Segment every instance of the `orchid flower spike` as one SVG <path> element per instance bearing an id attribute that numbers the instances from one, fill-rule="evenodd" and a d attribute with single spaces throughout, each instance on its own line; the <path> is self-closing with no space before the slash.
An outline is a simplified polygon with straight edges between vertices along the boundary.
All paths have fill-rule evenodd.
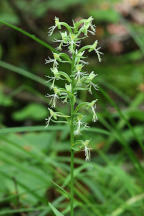
<path id="1" fill-rule="evenodd" d="M 77 94 L 78 96 L 80 91 L 87 91 L 92 94 L 92 90 L 98 90 L 96 79 L 97 74 L 93 71 L 89 73 L 86 67 L 88 63 L 86 53 L 92 52 L 96 53 L 98 63 L 101 62 L 101 57 L 102 53 L 98 44 L 98 40 L 96 40 L 91 44 L 83 46 L 82 40 L 89 36 L 91 34 L 95 34 L 96 30 L 96 26 L 93 24 L 94 20 L 92 16 L 87 19 L 81 19 L 77 22 L 73 22 L 73 26 L 69 25 L 65 22 L 60 21 L 58 17 L 55 17 L 55 22 L 53 26 L 49 28 L 49 35 L 51 36 L 57 30 L 60 32 L 59 37 L 55 36 L 54 42 L 56 42 L 57 46 L 53 53 L 53 57 L 46 59 L 45 63 L 51 65 L 50 71 L 52 75 L 46 76 L 48 80 L 46 81 L 51 83 L 50 88 L 51 94 L 47 93 L 46 97 L 50 98 L 49 102 L 52 108 L 59 109 L 57 106 L 57 100 L 71 104 L 65 111 L 71 114 L 65 115 L 64 113 L 52 111 L 54 110 L 48 107 L 49 116 L 46 120 L 46 126 L 48 126 L 51 121 L 55 122 L 55 120 L 59 122 L 58 118 L 62 118 L 66 119 L 60 123 L 66 123 L 70 126 L 71 130 L 71 141 L 72 139 L 71 147 L 74 143 L 75 139 L 82 135 L 83 129 L 87 128 L 86 117 L 83 111 L 88 108 L 92 113 L 92 118 L 93 122 L 97 122 L 96 105 L 97 99 L 90 102 L 84 102 L 78 99 Z M 90 159 L 90 155 L 89 140 L 82 141 L 82 142 L 85 153 L 85 157 L 86 161 Z M 60 67 L 63 63 L 71 65 L 69 67 Z M 59 80 L 64 80 L 60 84 L 61 88 L 57 86 Z M 71 67 L 70 71 L 68 71 Z"/>

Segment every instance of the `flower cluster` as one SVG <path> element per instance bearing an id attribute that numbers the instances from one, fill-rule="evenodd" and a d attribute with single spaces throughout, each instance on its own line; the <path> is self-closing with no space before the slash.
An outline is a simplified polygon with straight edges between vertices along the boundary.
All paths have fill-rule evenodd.
<path id="1" fill-rule="evenodd" d="M 92 90 L 97 90 L 97 86 L 94 81 L 96 75 L 93 71 L 89 73 L 84 70 L 85 66 L 87 63 L 85 53 L 94 51 L 97 55 L 99 63 L 101 61 L 101 57 L 100 46 L 99 48 L 97 39 L 93 44 L 80 47 L 81 43 L 81 40 L 85 39 L 90 34 L 95 34 L 96 28 L 92 23 L 93 19 L 91 16 L 87 19 L 82 19 L 77 22 L 73 22 L 73 26 L 69 26 L 67 23 L 58 21 L 60 19 L 56 17 L 54 26 L 50 27 L 49 32 L 50 37 L 54 33 L 55 29 L 60 29 L 60 39 L 53 40 L 58 44 L 57 51 L 53 53 L 53 58 L 46 59 L 46 64 L 48 63 L 52 64 L 51 70 L 52 76 L 47 76 L 48 80 L 47 82 L 51 82 L 51 87 L 50 87 L 53 92 L 50 96 L 50 94 L 45 95 L 50 99 L 50 103 L 52 108 L 56 108 L 57 100 L 61 100 L 65 103 L 69 103 L 73 105 L 74 109 L 72 114 L 74 118 L 71 118 L 71 115 L 67 116 L 62 113 L 49 109 L 49 116 L 46 120 L 48 126 L 50 122 L 58 119 L 59 118 L 65 118 L 66 122 L 73 124 L 74 130 L 74 135 L 76 136 L 80 135 L 82 129 L 88 127 L 84 120 L 85 115 L 81 112 L 85 109 L 91 109 L 93 117 L 92 118 L 95 123 L 97 119 L 96 110 L 95 112 L 97 99 L 90 102 L 77 102 L 77 95 L 78 91 L 85 90 L 92 94 Z M 71 73 L 70 75 L 64 71 L 60 71 L 59 66 L 60 63 L 67 63 L 71 65 Z M 85 150 L 86 161 L 90 156 L 90 150 L 88 146 L 89 142 L 88 140 L 80 142 Z M 56 86 L 56 80 L 65 80 L 65 85 L 62 89 Z M 61 52 L 63 47 L 67 47 L 68 51 L 68 54 Z"/>

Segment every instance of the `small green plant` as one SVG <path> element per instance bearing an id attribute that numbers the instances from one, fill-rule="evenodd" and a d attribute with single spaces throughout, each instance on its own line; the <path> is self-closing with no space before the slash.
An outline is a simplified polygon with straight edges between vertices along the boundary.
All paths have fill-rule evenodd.
<path id="1" fill-rule="evenodd" d="M 92 24 L 93 19 L 91 16 L 87 19 L 82 19 L 77 22 L 73 22 L 73 26 L 69 26 L 67 23 L 58 21 L 60 19 L 56 17 L 54 26 L 50 27 L 49 34 L 51 36 L 57 27 L 60 32 L 60 39 L 54 41 L 59 43 L 57 50 L 60 52 L 53 52 L 53 59 L 50 58 L 46 60 L 46 64 L 48 63 L 52 63 L 51 71 L 53 75 L 51 77 L 47 76 L 49 82 L 51 82 L 51 90 L 53 90 L 53 94 L 49 94 L 45 95 L 50 99 L 51 107 L 54 109 L 48 108 L 49 112 L 49 116 L 46 120 L 47 127 L 51 121 L 55 121 L 61 118 L 65 119 L 64 122 L 68 124 L 70 128 L 71 157 L 71 177 L 70 196 L 71 216 L 75 215 L 74 214 L 74 153 L 78 145 L 78 149 L 84 149 L 85 153 L 85 159 L 88 160 L 90 159 L 90 155 L 89 140 L 78 140 L 77 138 L 80 134 L 82 129 L 88 127 L 86 122 L 84 121 L 85 115 L 83 112 L 84 109 L 91 109 L 93 116 L 93 120 L 95 123 L 97 119 L 96 110 L 95 112 L 97 99 L 96 99 L 91 102 L 80 102 L 77 100 L 79 91 L 88 90 L 92 95 L 92 88 L 97 91 L 97 85 L 93 83 L 96 76 L 94 71 L 87 73 L 84 69 L 85 65 L 88 64 L 84 55 L 86 51 L 90 52 L 95 51 L 97 55 L 99 63 L 101 60 L 101 55 L 100 48 L 97 47 L 98 43 L 97 39 L 92 45 L 87 45 L 80 48 L 81 41 L 87 37 L 89 33 L 91 34 L 95 34 L 96 27 Z M 66 115 L 63 113 L 54 111 L 56 104 L 60 98 L 64 103 L 70 103 L 70 114 Z M 70 64 L 71 68 L 70 74 L 59 70 L 59 63 L 65 63 Z M 65 86 L 62 88 L 57 87 L 55 83 L 57 80 L 61 80 L 65 80 Z M 61 51 L 63 47 L 67 47 L 69 55 Z"/>

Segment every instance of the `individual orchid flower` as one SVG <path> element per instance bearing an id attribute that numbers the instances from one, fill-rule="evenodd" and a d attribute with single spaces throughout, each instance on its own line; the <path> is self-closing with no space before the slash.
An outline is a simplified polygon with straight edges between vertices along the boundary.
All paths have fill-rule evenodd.
<path id="1" fill-rule="evenodd" d="M 99 48 L 95 49 L 95 51 L 98 57 L 99 62 L 101 62 L 102 61 L 101 56 L 103 53 L 98 50 L 100 50 L 100 46 Z"/>
<path id="2" fill-rule="evenodd" d="M 90 148 L 88 147 L 90 140 L 86 140 L 81 143 L 84 145 L 85 156 L 85 160 L 88 161 L 90 160 Z"/>
<path id="3" fill-rule="evenodd" d="M 45 76 L 50 79 L 46 82 L 49 83 L 47 82 L 52 82 L 51 87 L 49 88 L 53 89 L 55 85 L 55 81 L 61 79 L 62 79 L 60 74 L 57 68 L 58 67 L 53 66 L 55 67 L 51 68 L 51 70 L 54 76 Z"/>
<path id="4" fill-rule="evenodd" d="M 53 63 L 55 67 L 56 66 L 58 65 L 58 63 L 56 59 L 51 59 L 49 56 L 48 59 L 45 59 L 45 64 Z"/>
<path id="5" fill-rule="evenodd" d="M 94 51 L 95 51 L 98 57 L 99 62 L 101 62 L 101 56 L 103 53 L 99 51 L 101 48 L 102 47 L 99 47 L 97 48 L 98 41 L 97 40 L 94 42 L 95 43 L 89 46 L 90 48 L 89 47 L 89 52 Z"/>
<path id="6" fill-rule="evenodd" d="M 55 108 L 57 100 L 59 99 L 60 92 L 60 88 L 59 90 L 58 88 L 54 86 L 53 88 L 54 92 L 54 94 L 50 94 L 52 95 L 48 94 L 45 96 L 51 98 L 50 103 L 52 106 L 53 107 Z"/>
<path id="7" fill-rule="evenodd" d="M 59 22 L 59 18 L 55 17 L 55 25 L 50 27 L 49 30 L 48 35 L 51 36 L 56 28 L 61 29 L 61 23 Z"/>
<path id="8" fill-rule="evenodd" d="M 62 48 L 62 47 L 70 45 L 69 44 L 69 36 L 68 36 L 66 31 L 64 32 L 60 32 L 61 38 L 62 39 L 54 39 L 54 42 L 60 43 L 58 47 L 57 46 L 57 50 L 60 50 L 61 52 Z"/>
<path id="9" fill-rule="evenodd" d="M 77 64 L 75 68 L 76 69 L 75 78 L 79 80 L 80 80 L 80 78 L 84 76 L 85 74 L 86 76 L 86 73 L 81 71 L 84 65 L 80 64 Z"/>
<path id="10" fill-rule="evenodd" d="M 52 95 L 48 94 L 47 93 L 46 97 L 50 97 L 51 98 L 50 103 L 52 106 L 53 107 L 55 108 L 57 100 L 59 99 L 59 97 L 55 92 L 54 94 L 50 94 Z"/>
<path id="11" fill-rule="evenodd" d="M 47 83 L 52 82 L 50 89 L 53 89 L 55 84 L 56 78 L 55 76 L 51 77 L 52 76 L 47 76 L 47 75 L 45 76 L 49 79 L 46 81 Z"/>
<path id="12" fill-rule="evenodd" d="M 80 40 L 78 40 L 77 35 L 73 33 L 70 33 L 69 44 L 69 49 L 70 53 L 73 53 L 74 51 L 74 46 L 79 47 L 80 43 Z"/>
<path id="13" fill-rule="evenodd" d="M 96 122 L 98 119 L 97 115 L 95 109 L 96 111 L 96 104 L 97 100 L 98 99 L 94 100 L 93 101 L 89 103 L 89 107 L 91 108 L 93 115 L 93 122 Z"/>
<path id="14" fill-rule="evenodd" d="M 64 88 L 61 92 L 61 99 L 63 99 L 63 103 L 67 103 L 70 95 L 72 94 L 72 87 L 71 83 L 69 84 L 65 84 L 65 91 Z"/>
<path id="15" fill-rule="evenodd" d="M 45 64 L 53 63 L 53 66 L 56 67 L 58 66 L 58 61 L 61 61 L 60 56 L 60 54 L 54 53 L 53 54 L 54 58 L 52 60 L 50 57 L 47 59 L 45 59 Z"/>
<path id="16" fill-rule="evenodd" d="M 96 26 L 92 24 L 93 18 L 91 17 L 89 17 L 84 23 L 81 30 L 84 34 L 86 37 L 88 34 L 88 32 L 94 35 L 96 30 Z"/>
<path id="17" fill-rule="evenodd" d="M 57 26 L 52 26 L 49 28 L 48 35 L 51 36 L 52 35 Z"/>
<path id="18" fill-rule="evenodd" d="M 52 69 L 51 67 L 51 70 L 54 76 L 55 77 L 59 79 L 60 77 L 60 75 L 57 67 L 53 67 Z"/>
<path id="19" fill-rule="evenodd" d="M 80 133 L 81 125 L 84 123 L 79 119 L 76 124 L 77 124 L 77 128 L 74 132 L 75 135 L 79 135 Z"/>
<path id="20" fill-rule="evenodd" d="M 52 109 L 48 108 L 49 112 L 50 113 L 49 118 L 44 119 L 46 120 L 46 127 L 48 127 L 51 120 L 53 117 L 56 121 L 57 117 L 56 111 L 55 113 Z"/>
<path id="21" fill-rule="evenodd" d="M 79 35 L 81 33 L 83 33 L 86 38 L 88 35 L 88 33 L 90 33 L 94 35 L 96 31 L 96 26 L 91 22 L 93 22 L 93 18 L 91 17 L 87 18 L 89 19 L 81 19 L 78 23 L 74 23 L 74 28 L 77 29 L 80 27 L 79 31 Z"/>
<path id="22" fill-rule="evenodd" d="M 85 147 L 85 160 L 88 161 L 90 160 L 90 149 L 85 145 L 84 149 Z"/>
<path id="23" fill-rule="evenodd" d="M 82 121 L 83 115 L 78 115 L 78 116 L 75 123 L 76 127 L 77 127 L 75 131 L 74 132 L 75 135 L 80 135 L 81 128 L 82 129 L 87 128 L 88 127 L 86 123 Z"/>
<path id="24" fill-rule="evenodd" d="M 86 77 L 85 78 L 86 82 L 89 86 L 89 91 L 92 95 L 92 89 L 91 91 L 92 86 L 95 90 L 99 90 L 98 89 L 97 83 L 96 85 L 93 81 L 97 75 L 98 74 L 93 73 L 95 72 L 93 71 Z"/>
<path id="25" fill-rule="evenodd" d="M 69 116 L 65 115 L 61 114 L 63 113 L 53 111 L 52 109 L 48 108 L 49 112 L 49 117 L 45 119 L 46 121 L 46 127 L 48 127 L 50 122 L 52 119 L 57 120 L 59 116 L 60 117 L 69 118 Z"/>

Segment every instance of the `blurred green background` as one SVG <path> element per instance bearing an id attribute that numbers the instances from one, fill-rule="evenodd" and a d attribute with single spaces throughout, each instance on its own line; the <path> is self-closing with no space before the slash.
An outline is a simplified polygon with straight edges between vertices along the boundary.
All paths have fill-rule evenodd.
<path id="1" fill-rule="evenodd" d="M 52 125 L 45 129 L 45 119 L 48 115 L 49 102 L 45 96 L 49 92 L 45 75 L 50 75 L 50 66 L 45 64 L 45 59 L 52 56 L 51 52 L 46 46 L 36 39 L 37 38 L 54 47 L 53 39 L 59 37 L 57 30 L 52 37 L 48 37 L 48 28 L 53 25 L 55 16 L 72 25 L 72 21 L 93 16 L 96 27 L 96 35 L 88 37 L 83 43 L 89 44 L 98 39 L 103 53 L 102 63 L 99 63 L 95 54 L 89 55 L 87 70 L 96 72 L 98 75 L 96 81 L 100 89 L 91 95 L 86 92 L 79 95 L 79 99 L 88 101 L 98 97 L 97 110 L 99 121 L 93 125 L 91 121 L 91 113 L 87 114 L 87 120 L 92 128 L 82 133 L 83 137 L 91 140 L 93 146 L 91 161 L 85 163 L 83 151 L 76 153 L 75 176 L 75 192 L 76 196 L 75 207 L 75 216 L 143 216 L 144 208 L 144 159 L 143 155 L 144 149 L 144 44 L 144 0 L 32 0 L 0 0 L 0 7 L 0 183 L 0 215 L 40 216 L 53 215 L 47 203 L 50 202 L 66 216 L 70 214 L 68 195 L 70 178 L 69 155 L 69 128 L 63 125 Z M 68 113 L 69 107 L 58 102 L 56 109 Z M 31 34 L 26 36 L 13 26 L 18 27 Z M 70 69 L 65 65 L 60 65 L 64 72 Z M 59 86 L 64 85 L 60 81 Z"/>

